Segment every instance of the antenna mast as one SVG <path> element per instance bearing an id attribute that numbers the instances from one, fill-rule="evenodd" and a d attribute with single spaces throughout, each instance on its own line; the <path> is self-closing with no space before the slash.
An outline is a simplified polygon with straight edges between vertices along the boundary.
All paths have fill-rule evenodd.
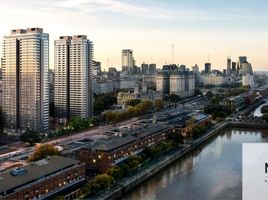
<path id="1" fill-rule="evenodd" d="M 170 64 L 175 64 L 174 61 L 174 44 L 172 44 L 172 63 Z"/>

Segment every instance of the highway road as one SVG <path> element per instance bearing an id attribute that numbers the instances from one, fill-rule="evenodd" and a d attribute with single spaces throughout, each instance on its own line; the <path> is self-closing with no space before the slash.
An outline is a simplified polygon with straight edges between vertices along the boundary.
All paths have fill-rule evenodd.
<path id="1" fill-rule="evenodd" d="M 60 146 L 79 141 L 84 139 L 88 139 L 95 140 L 101 137 L 102 137 L 102 133 L 106 132 L 112 128 L 114 126 L 110 125 L 106 125 L 104 126 L 96 127 L 96 128 L 86 131 L 80 132 L 82 133 L 77 133 L 72 135 L 54 139 L 46 142 L 41 143 L 44 144 L 51 144 Z M 9 160 L 17 161 L 28 157 L 34 152 L 36 147 L 34 146 L 32 147 L 20 148 L 15 151 L 10 152 L 0 155 L 0 164 L 1 166 L 1 162 Z M 115 124 L 117 125 L 114 125 L 118 127 L 135 123 L 140 119 L 138 118 L 132 118 L 132 119 L 122 122 Z"/>

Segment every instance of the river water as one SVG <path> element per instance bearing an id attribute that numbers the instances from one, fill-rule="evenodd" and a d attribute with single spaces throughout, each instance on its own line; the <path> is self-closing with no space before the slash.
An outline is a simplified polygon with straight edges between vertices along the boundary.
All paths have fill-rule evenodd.
<path id="1" fill-rule="evenodd" d="M 238 200 L 242 199 L 242 143 L 263 142 L 268 142 L 268 131 L 255 130 L 231 129 L 222 132 L 217 136 L 200 147 L 194 150 L 167 168 L 139 186 L 129 193 L 125 195 L 122 199 L 133 200 L 234 200 Z"/>

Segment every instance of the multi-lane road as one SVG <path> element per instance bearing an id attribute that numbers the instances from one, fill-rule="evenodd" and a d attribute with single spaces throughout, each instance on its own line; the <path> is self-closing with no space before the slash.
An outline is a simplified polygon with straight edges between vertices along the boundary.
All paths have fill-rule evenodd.
<path id="1" fill-rule="evenodd" d="M 110 125 L 106 125 L 104 126 L 96 127 L 96 128 L 78 133 L 72 135 L 59 138 L 44 142 L 41 144 L 50 144 L 62 146 L 70 143 L 79 141 L 85 139 L 89 139 L 94 140 L 99 138 L 102 137 L 102 133 L 106 132 L 113 127 Z M 24 158 L 29 157 L 34 151 L 36 147 L 34 146 L 32 147 L 26 147 L 24 148 L 22 147 L 14 151 L 6 153 L 0 155 L 0 164 L 1 166 L 1 162 L 9 160 L 20 160 Z M 140 119 L 138 118 L 132 118 L 132 119 L 116 124 L 116 126 L 123 126 L 129 124 L 135 123 Z"/>

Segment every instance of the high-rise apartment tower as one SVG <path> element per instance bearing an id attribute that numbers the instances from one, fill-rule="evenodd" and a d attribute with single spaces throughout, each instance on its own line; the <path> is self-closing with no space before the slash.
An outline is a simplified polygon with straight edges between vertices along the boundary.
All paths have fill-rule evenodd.
<path id="1" fill-rule="evenodd" d="M 35 131 L 45 131 L 49 129 L 49 84 L 48 80 L 49 76 L 49 36 L 47 33 L 43 33 L 43 29 L 39 28 L 30 28 L 26 29 L 20 29 L 12 30 L 10 35 L 4 37 L 3 46 L 3 60 L 2 64 L 3 72 L 3 88 L 2 105 L 4 126 L 8 129 L 22 130 L 31 129 Z"/>
<path id="2" fill-rule="evenodd" d="M 62 36 L 57 40 L 55 42 L 55 53 L 54 51 L 55 58 L 54 62 L 55 74 L 55 114 L 58 119 L 68 120 L 78 116 L 84 118 L 88 118 L 92 116 L 93 112 L 93 97 L 92 82 L 93 74 L 92 76 L 93 59 L 93 43 L 84 35 L 76 35 L 72 37 L 70 36 Z"/>

